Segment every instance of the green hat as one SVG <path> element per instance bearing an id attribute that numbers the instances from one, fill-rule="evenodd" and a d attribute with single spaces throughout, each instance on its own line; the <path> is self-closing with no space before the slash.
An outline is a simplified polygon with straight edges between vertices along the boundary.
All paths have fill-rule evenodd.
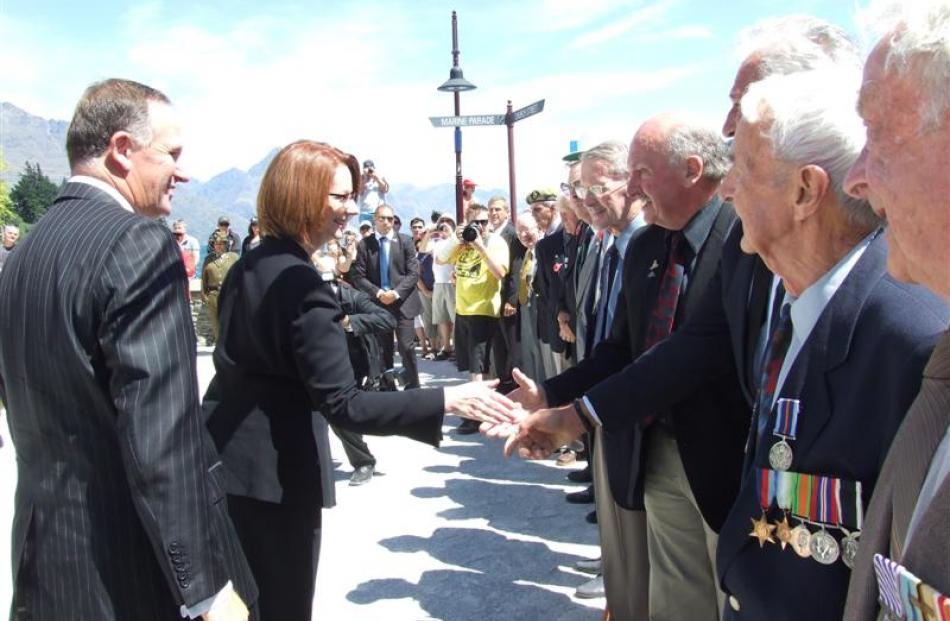
<path id="1" fill-rule="evenodd" d="M 213 234 L 212 239 L 212 244 L 223 243 L 228 244 L 230 243 L 230 239 L 228 234 L 220 230 L 216 230 Z"/>
<path id="2" fill-rule="evenodd" d="M 526 198 L 526 203 L 529 205 L 539 202 L 552 202 L 557 200 L 559 195 L 558 191 L 552 188 L 542 188 L 531 191 Z"/>

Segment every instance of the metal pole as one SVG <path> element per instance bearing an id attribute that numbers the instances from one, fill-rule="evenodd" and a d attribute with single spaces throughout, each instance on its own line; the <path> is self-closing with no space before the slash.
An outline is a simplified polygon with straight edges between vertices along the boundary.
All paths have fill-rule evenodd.
<path id="1" fill-rule="evenodd" d="M 514 121 L 512 115 L 513 110 L 511 100 L 507 100 L 506 119 L 508 146 L 509 187 L 510 191 L 510 216 L 512 224 L 517 224 L 517 203 L 516 192 L 514 148 Z"/>
<path id="2" fill-rule="evenodd" d="M 462 194 L 463 190 L 462 185 L 463 180 L 462 173 L 462 135 L 460 127 L 455 127 L 456 182 L 456 221 L 459 225 L 463 223 Z M 452 10 L 452 45 L 453 67 L 459 67 L 459 58 L 457 16 L 456 11 Z M 460 116 L 460 92 L 454 91 L 454 113 L 456 117 Z"/>

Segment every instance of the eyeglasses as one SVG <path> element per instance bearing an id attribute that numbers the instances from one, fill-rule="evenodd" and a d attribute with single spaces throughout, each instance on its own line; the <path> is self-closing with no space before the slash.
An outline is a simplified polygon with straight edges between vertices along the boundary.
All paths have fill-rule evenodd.
<path id="1" fill-rule="evenodd" d="M 377 215 L 375 219 L 385 221 L 390 221 L 390 222 L 394 221 L 394 216 L 387 216 Z"/>
<path id="2" fill-rule="evenodd" d="M 621 181 L 614 184 L 597 184 L 589 186 L 585 186 L 578 184 L 574 189 L 576 195 L 579 199 L 584 200 L 589 192 L 591 194 L 596 198 L 600 197 L 613 192 L 625 185 L 625 182 Z"/>
<path id="3" fill-rule="evenodd" d="M 562 182 L 560 185 L 560 189 L 562 193 L 565 197 L 572 198 L 579 198 L 576 191 L 576 186 L 566 183 Z"/>
<path id="4" fill-rule="evenodd" d="M 473 224 L 478 225 L 483 227 L 488 225 L 490 220 L 486 219 L 479 219 L 477 220 L 471 220 L 472 225 Z"/>

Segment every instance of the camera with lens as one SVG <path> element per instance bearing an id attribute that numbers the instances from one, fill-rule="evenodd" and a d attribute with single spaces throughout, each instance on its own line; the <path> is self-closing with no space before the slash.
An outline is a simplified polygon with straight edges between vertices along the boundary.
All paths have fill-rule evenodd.
<path id="1" fill-rule="evenodd" d="M 470 243 L 475 241 L 479 237 L 481 233 L 480 227 L 477 224 L 471 223 L 465 226 L 461 234 L 463 241 Z"/>

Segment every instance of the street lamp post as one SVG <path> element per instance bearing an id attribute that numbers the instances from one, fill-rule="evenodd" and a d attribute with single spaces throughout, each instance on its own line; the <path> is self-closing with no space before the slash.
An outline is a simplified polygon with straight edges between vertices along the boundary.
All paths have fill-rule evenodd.
<path id="1" fill-rule="evenodd" d="M 436 89 L 443 92 L 452 92 L 454 96 L 454 113 L 456 117 L 460 116 L 460 92 L 476 89 L 475 85 L 467 81 L 463 76 L 463 72 L 459 65 L 457 17 L 456 11 L 452 10 L 452 47 L 453 65 L 450 71 L 450 78 Z M 457 125 L 454 130 L 456 163 L 456 222 L 460 224 L 463 222 L 462 204 L 462 166 L 461 162 L 462 146 L 461 128 Z"/>

